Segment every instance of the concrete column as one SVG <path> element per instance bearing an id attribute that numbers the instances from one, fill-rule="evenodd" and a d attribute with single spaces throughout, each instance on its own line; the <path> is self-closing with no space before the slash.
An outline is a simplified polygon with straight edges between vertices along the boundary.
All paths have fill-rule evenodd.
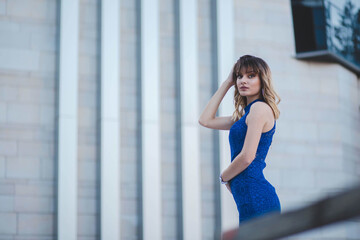
<path id="1" fill-rule="evenodd" d="M 101 239 L 112 240 L 120 239 L 120 201 L 119 166 L 120 156 L 119 151 L 120 145 L 119 94 L 119 67 L 120 69 L 119 50 L 120 39 L 119 34 L 119 0 L 103 0 L 101 3 Z"/>
<path id="2" fill-rule="evenodd" d="M 234 20 L 233 13 L 234 5 L 233 0 L 217 0 L 217 39 L 218 47 L 217 45 L 218 53 L 218 76 L 219 86 L 226 80 L 236 60 L 236 56 L 234 56 Z M 221 186 L 221 219 L 222 231 L 224 231 L 238 227 L 238 213 L 236 210 L 236 205 L 231 195 L 225 186 Z M 220 131 L 220 142 L 219 140 L 220 148 L 220 170 L 219 174 L 231 163 L 230 155 L 231 157 L 228 137 L 229 131 Z M 226 95 L 223 100 L 219 110 L 220 116 L 225 116 L 232 115 L 234 111 L 233 96 L 233 88 L 231 88 Z"/>
<path id="3" fill-rule="evenodd" d="M 160 119 L 159 66 L 159 5 L 158 0 L 149 1 L 147 0 L 141 0 L 141 77 L 142 103 L 142 199 L 143 233 L 143 239 L 162 239 L 161 218 L 161 190 L 160 147 Z"/>
<path id="4" fill-rule="evenodd" d="M 201 239 L 201 202 L 200 155 L 199 150 L 200 146 L 199 141 L 199 129 L 198 118 L 199 114 L 198 105 L 198 60 L 198 52 L 197 1 L 188 0 L 179 1 L 180 11 L 179 15 L 180 19 L 180 73 L 181 95 L 181 133 L 182 139 L 181 143 L 182 147 L 182 189 L 183 231 L 183 239 L 187 240 L 194 239 Z"/>
<path id="5" fill-rule="evenodd" d="M 59 52 L 60 56 L 59 77 L 59 102 L 58 125 L 58 202 L 57 211 L 58 215 L 57 224 L 58 240 L 77 240 L 77 144 L 77 136 L 78 128 L 77 123 L 78 101 L 78 41 L 79 29 L 78 25 L 79 11 L 79 4 L 78 0 L 62 0 L 60 4 L 61 9 L 60 14 L 60 47 Z"/>

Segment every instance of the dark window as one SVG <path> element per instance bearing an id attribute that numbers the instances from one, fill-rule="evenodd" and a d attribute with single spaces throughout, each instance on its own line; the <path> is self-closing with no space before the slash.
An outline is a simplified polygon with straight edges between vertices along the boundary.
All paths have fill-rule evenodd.
<path id="1" fill-rule="evenodd" d="M 338 62 L 360 75 L 360 0 L 346 0 L 342 1 L 336 0 L 291 0 L 296 50 L 296 57 L 300 59 L 308 59 L 322 61 Z"/>

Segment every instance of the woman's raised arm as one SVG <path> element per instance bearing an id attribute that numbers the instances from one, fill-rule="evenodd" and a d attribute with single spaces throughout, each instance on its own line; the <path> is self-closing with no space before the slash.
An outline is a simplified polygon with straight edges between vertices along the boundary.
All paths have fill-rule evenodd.
<path id="1" fill-rule="evenodd" d="M 208 128 L 222 130 L 229 130 L 234 123 L 234 122 L 231 118 L 231 116 L 221 117 L 216 117 L 216 113 L 221 102 L 227 92 L 234 84 L 234 83 L 232 79 L 233 67 L 226 81 L 223 82 L 219 88 L 212 97 L 201 114 L 199 120 L 200 125 L 201 125 Z"/>

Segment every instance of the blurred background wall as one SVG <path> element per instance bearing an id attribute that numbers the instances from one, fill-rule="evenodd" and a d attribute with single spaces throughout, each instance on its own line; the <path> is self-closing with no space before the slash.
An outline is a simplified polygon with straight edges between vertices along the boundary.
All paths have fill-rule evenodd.
<path id="1" fill-rule="evenodd" d="M 68 12 L 60 12 L 61 0 L 0 0 L 0 239 L 56 239 L 58 232 L 58 200 L 72 198 L 76 200 L 75 217 L 67 216 L 76 223 L 74 235 L 76 239 L 100 239 L 103 223 L 101 219 L 101 123 L 101 0 L 78 0 L 78 4 L 77 103 L 76 133 L 77 139 L 75 193 L 58 193 L 59 159 L 59 104 L 66 99 L 59 97 L 59 68 L 60 42 L 60 15 Z M 320 198 L 337 192 L 352 184 L 359 182 L 360 176 L 360 61 L 356 57 L 360 48 L 354 42 L 348 53 L 338 49 L 331 49 L 329 44 L 321 45 L 321 32 L 329 29 L 316 31 L 317 7 L 321 8 L 323 1 L 255 0 L 226 0 L 232 11 L 233 55 L 228 57 L 231 63 L 246 53 L 262 57 L 272 69 L 274 85 L 281 98 L 279 108 L 281 112 L 273 142 L 266 160 L 265 177 L 274 185 L 279 196 L 283 212 L 306 205 Z M 143 124 L 144 105 L 142 101 L 144 81 L 153 81 L 150 74 L 141 71 L 142 44 L 147 44 L 141 37 L 141 8 L 141 1 L 121 0 L 119 4 L 119 93 L 118 97 L 119 125 L 119 144 L 118 170 L 119 202 L 119 239 L 142 239 L 144 225 L 160 229 L 160 239 L 180 239 L 186 235 L 182 221 L 186 210 L 183 206 L 186 176 L 181 165 L 183 146 L 187 140 L 182 133 L 182 93 L 192 89 L 181 89 L 180 64 L 181 48 L 179 0 L 158 0 L 158 58 L 153 60 L 159 62 L 158 95 L 152 96 L 159 99 L 159 146 L 153 146 L 159 150 L 160 172 L 159 192 L 153 192 L 161 198 L 160 222 L 143 218 L 143 207 L 152 208 L 151 202 L 143 202 Z M 219 132 L 199 126 L 198 158 L 191 161 L 199 165 L 198 180 L 193 183 L 199 188 L 197 195 L 200 217 L 197 222 L 201 239 L 218 239 L 221 232 L 238 226 L 237 210 L 230 195 L 218 181 L 218 176 L 222 169 L 221 161 L 230 163 L 230 155 L 225 160 L 220 153 L 229 150 L 228 142 L 220 141 Z M 197 0 L 196 5 L 197 47 L 197 75 L 193 83 L 199 101 L 192 103 L 198 106 L 197 118 L 223 78 L 218 80 L 221 64 L 219 41 L 227 36 L 220 36 L 219 18 L 228 14 L 219 8 L 220 2 L 213 0 Z M 360 239 L 360 219 L 353 220 L 298 235 L 296 239 Z M 303 40 L 295 39 L 296 5 L 312 16 L 313 35 L 302 33 L 308 39 L 313 37 L 315 43 L 303 52 L 296 46 Z M 360 19 L 359 4 L 349 0 L 353 5 L 351 12 Z M 337 2 L 340 14 L 348 2 Z M 338 42 L 343 39 L 341 30 L 337 30 Z M 359 24 L 349 26 L 355 31 Z M 356 41 L 360 42 L 360 31 Z"/>

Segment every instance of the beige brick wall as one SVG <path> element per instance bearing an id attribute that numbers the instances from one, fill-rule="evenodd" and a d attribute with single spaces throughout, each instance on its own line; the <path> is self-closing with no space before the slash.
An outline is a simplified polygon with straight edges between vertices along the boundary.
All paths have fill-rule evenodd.
<path id="1" fill-rule="evenodd" d="M 138 138 L 140 129 L 140 117 L 138 114 L 141 101 L 140 96 L 141 93 L 138 87 L 139 75 L 138 48 L 140 37 L 137 32 L 137 14 L 138 8 L 137 1 L 121 1 L 120 8 L 120 34 L 121 38 L 120 49 L 120 62 L 121 66 L 120 71 L 120 104 L 121 140 L 121 149 L 120 147 L 121 159 L 120 165 L 121 171 L 121 177 L 120 181 L 121 191 L 121 214 L 120 219 L 121 239 L 139 239 L 141 236 L 140 227 L 141 229 L 141 219 L 139 206 L 141 203 L 139 188 L 141 183 L 140 168 L 140 160 L 141 154 L 140 143 L 141 139 Z"/>
<path id="2" fill-rule="evenodd" d="M 179 214 L 177 210 L 181 201 L 178 189 L 179 184 L 177 181 L 179 172 L 177 169 L 177 141 L 177 113 L 176 101 L 180 99 L 176 91 L 176 60 L 175 37 L 176 32 L 175 23 L 175 5 L 174 1 L 163 0 L 159 2 L 160 19 L 159 17 L 160 51 L 160 102 L 161 150 L 162 192 L 162 235 L 163 239 L 176 239 L 178 228 L 179 219 Z"/>
<path id="3" fill-rule="evenodd" d="M 100 19 L 99 17 L 100 1 L 96 0 L 79 0 L 79 68 L 78 73 L 79 77 L 78 84 L 78 171 L 78 190 L 79 194 L 77 199 L 78 209 L 77 231 L 78 239 L 100 239 L 100 173 L 99 146 L 100 142 L 98 129 L 100 129 L 98 120 L 100 115 L 99 101 L 100 95 L 100 73 L 99 69 L 100 59 L 100 46 L 99 42 L 100 36 Z M 87 194 L 89 190 L 92 194 Z"/>
<path id="4" fill-rule="evenodd" d="M 294 46 L 290 1 L 280 0 L 269 1 L 255 0 L 234 1 L 235 43 L 235 55 L 253 54 L 261 57 L 268 62 L 272 70 L 275 88 L 282 99 L 279 107 L 281 112 L 273 142 L 266 161 L 265 176 L 275 187 L 278 192 L 283 211 L 309 204 L 319 198 L 336 192 L 360 179 L 360 79 L 353 73 L 339 65 L 296 60 Z M 58 29 L 58 3 L 54 0 L 0 0 L 0 239 L 53 239 L 56 234 L 56 144 Z M 99 113 L 100 41 L 99 14 L 100 0 L 80 0 L 79 34 L 78 165 L 78 239 L 98 239 L 100 232 L 100 210 Z M 121 136 L 120 155 L 121 214 L 120 219 L 121 239 L 139 239 L 141 232 L 140 193 L 141 176 L 140 99 L 139 40 L 139 1 L 123 0 L 120 6 L 121 41 L 120 46 L 120 100 Z M 180 216 L 178 209 L 181 203 L 179 175 L 179 111 L 178 107 L 179 95 L 177 79 L 178 65 L 176 43 L 176 1 L 161 0 L 159 5 L 160 23 L 160 63 L 162 202 L 163 239 L 175 239 L 179 236 Z M 217 160 L 216 131 L 200 127 L 201 199 L 202 239 L 216 239 L 219 194 Z M 214 92 L 213 82 L 217 82 L 214 69 L 215 52 L 213 35 L 215 30 L 213 0 L 198 0 L 198 10 L 199 92 L 199 109 L 202 110 Z M 329 237 L 359 237 L 359 220 L 352 220 L 335 226 L 297 235 L 298 239 Z"/>
<path id="5" fill-rule="evenodd" d="M 215 161 L 219 161 L 219 157 L 214 152 L 214 138 L 215 130 L 200 127 L 200 154 L 201 184 L 201 193 L 202 239 L 215 239 L 219 236 L 215 236 L 216 226 L 216 217 L 221 217 L 216 215 L 217 211 L 216 209 L 221 207 L 216 205 L 216 198 L 221 196 L 216 196 L 218 193 L 215 186 L 218 182 L 218 177 L 217 172 L 221 173 L 216 168 Z M 215 17 L 212 4 L 214 3 L 209 0 L 200 0 L 198 3 L 198 51 L 199 68 L 198 72 L 199 76 L 199 80 L 198 84 L 199 90 L 199 111 L 202 111 L 214 92 L 213 86 L 213 82 L 217 82 L 216 74 L 213 70 L 213 60 L 216 56 L 214 50 L 213 52 L 215 42 L 213 41 L 212 36 L 214 30 L 212 25 Z"/>
<path id="6" fill-rule="evenodd" d="M 56 1 L 0 1 L 0 120 L 0 238 L 5 239 L 25 238 L 31 236 L 38 239 L 52 239 L 55 235 L 55 151 L 55 135 L 56 69 L 57 45 Z"/>

